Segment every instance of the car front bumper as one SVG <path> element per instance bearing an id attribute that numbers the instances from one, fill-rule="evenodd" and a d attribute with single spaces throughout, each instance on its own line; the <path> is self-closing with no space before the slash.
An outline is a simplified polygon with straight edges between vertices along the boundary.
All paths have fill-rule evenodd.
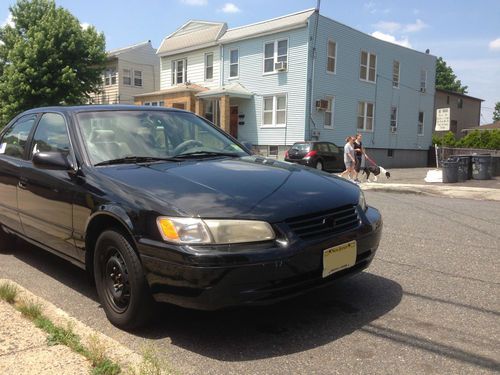
<path id="1" fill-rule="evenodd" d="M 360 225 L 354 230 L 343 233 L 327 239 L 309 241 L 292 239 L 285 247 L 273 243 L 215 248 L 176 247 L 169 244 L 143 239 L 138 242 L 139 252 L 152 293 L 156 300 L 186 307 L 204 310 L 212 310 L 241 305 L 255 305 L 268 304 L 292 297 L 313 289 L 331 284 L 341 277 L 357 273 L 369 266 L 379 245 L 382 227 L 382 218 L 376 209 L 370 207 L 361 216 Z M 353 240 L 357 241 L 357 253 L 355 265 L 324 278 L 322 276 L 324 250 Z"/>

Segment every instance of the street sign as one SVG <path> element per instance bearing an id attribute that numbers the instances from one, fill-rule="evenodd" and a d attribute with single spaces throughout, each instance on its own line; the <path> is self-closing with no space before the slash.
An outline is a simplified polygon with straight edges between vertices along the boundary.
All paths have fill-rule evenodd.
<path id="1" fill-rule="evenodd" d="M 436 125 L 435 130 L 438 131 L 449 131 L 450 129 L 450 108 L 440 108 L 436 109 Z"/>

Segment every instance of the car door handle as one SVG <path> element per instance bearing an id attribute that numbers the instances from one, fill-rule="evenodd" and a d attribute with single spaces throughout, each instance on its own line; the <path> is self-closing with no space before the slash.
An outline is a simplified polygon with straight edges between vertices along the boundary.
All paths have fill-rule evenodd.
<path id="1" fill-rule="evenodd" d="M 28 184 L 28 182 L 27 178 L 23 177 L 20 177 L 18 184 L 18 187 L 22 189 L 26 189 Z"/>

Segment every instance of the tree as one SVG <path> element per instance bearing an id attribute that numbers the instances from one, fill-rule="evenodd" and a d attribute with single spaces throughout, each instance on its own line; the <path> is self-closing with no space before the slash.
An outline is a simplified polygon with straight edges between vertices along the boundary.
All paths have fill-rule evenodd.
<path id="1" fill-rule="evenodd" d="M 54 0 L 18 0 L 16 5 L 9 7 L 14 25 L 6 25 L 0 29 L 0 126 L 4 125 L 13 117 L 24 110 L 38 106 L 68 104 L 78 104 L 86 102 L 90 94 L 99 90 L 102 72 L 106 58 L 104 34 L 97 32 L 94 27 L 83 28 L 77 18 L 64 8 L 56 6 Z"/>
<path id="2" fill-rule="evenodd" d="M 436 65 L 436 89 L 442 89 L 460 93 L 466 94 L 469 86 L 462 86 L 461 82 L 454 73 L 451 67 L 446 64 L 442 57 L 438 57 Z"/>
<path id="3" fill-rule="evenodd" d="M 493 113 L 493 122 L 500 121 L 500 102 L 496 102 L 495 107 L 495 109 Z"/>

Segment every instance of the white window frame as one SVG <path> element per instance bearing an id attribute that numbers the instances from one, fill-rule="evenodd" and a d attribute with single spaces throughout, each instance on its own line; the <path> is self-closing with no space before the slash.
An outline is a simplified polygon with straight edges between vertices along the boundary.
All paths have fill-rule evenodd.
<path id="1" fill-rule="evenodd" d="M 400 68 L 401 66 L 400 61 L 397 60 L 393 60 L 392 79 L 392 87 L 395 88 L 399 89 L 400 87 Z M 397 73 L 395 73 L 395 65 L 397 62 Z"/>
<path id="2" fill-rule="evenodd" d="M 376 83 L 377 81 L 377 69 L 378 59 L 376 54 L 374 53 L 363 50 L 361 50 L 360 54 L 360 58 L 359 79 L 362 81 L 370 83 Z M 374 76 L 374 80 L 373 81 L 369 79 L 370 73 L 370 65 L 372 58 L 375 58 Z M 367 65 L 362 64 L 362 57 L 363 53 L 367 53 Z M 361 70 L 362 66 L 366 68 L 366 76 L 364 79 L 361 75 Z"/>
<path id="3" fill-rule="evenodd" d="M 329 39 L 327 42 L 327 48 L 326 50 L 327 54 L 326 69 L 327 73 L 332 74 L 336 74 L 336 67 L 337 57 L 336 59 L 337 53 L 337 44 L 335 40 Z M 333 43 L 335 46 L 334 50 L 334 54 L 333 56 L 329 55 L 329 49 L 330 43 Z M 329 59 L 333 59 L 334 63 L 333 64 L 333 71 L 332 71 L 328 69 L 328 65 Z"/>
<path id="4" fill-rule="evenodd" d="M 171 85 L 174 86 L 180 84 L 183 84 L 187 82 L 187 60 L 188 59 L 185 58 L 181 59 L 171 60 Z M 182 77 L 182 81 L 179 83 L 177 82 L 178 68 L 178 64 L 181 60 L 183 62 Z"/>
<path id="5" fill-rule="evenodd" d="M 392 130 L 391 128 L 395 128 L 395 131 L 393 132 L 390 133 L 397 133 L 398 125 L 398 118 L 399 114 L 398 107 L 396 106 L 391 106 L 390 116 L 390 130 Z M 393 110 L 396 110 L 394 111 L 395 115 L 395 118 L 393 118 Z"/>
<path id="6" fill-rule="evenodd" d="M 229 79 L 235 79 L 239 78 L 239 73 L 240 59 L 239 48 L 231 48 L 229 51 Z M 236 63 L 231 63 L 231 54 L 233 51 L 237 51 L 238 57 L 238 59 Z M 237 75 L 235 76 L 231 76 L 231 67 L 232 65 L 236 65 L 237 67 Z"/>
<path id="7" fill-rule="evenodd" d="M 331 96 L 326 98 L 328 102 L 328 107 L 325 109 L 324 114 L 325 118 L 324 120 L 324 124 L 323 124 L 325 129 L 333 129 L 334 127 L 334 120 L 335 100 L 335 96 Z M 330 119 L 330 125 L 326 125 L 326 121 L 328 115 Z"/>
<path id="8" fill-rule="evenodd" d="M 359 113 L 359 105 L 363 103 L 363 112 L 362 117 L 358 112 L 356 117 L 358 120 L 360 116 L 361 117 L 363 118 L 363 127 L 361 128 L 358 127 L 358 122 L 357 120 L 356 127 L 358 131 L 361 131 L 370 132 L 374 132 L 375 124 L 375 104 L 371 102 L 366 102 L 360 101 L 362 102 L 358 102 L 358 107 L 357 109 Z M 372 129 L 367 129 L 367 120 L 370 118 L 372 119 Z M 371 103 L 372 107 L 372 116 L 373 117 L 368 117 L 368 107 Z"/>
<path id="9" fill-rule="evenodd" d="M 425 116 L 425 112 L 423 111 L 419 111 L 418 115 L 417 128 L 417 135 L 420 136 L 424 136 L 424 132 Z M 420 121 L 420 114 L 422 114 L 422 121 Z M 419 132 L 420 130 L 421 128 L 421 132 Z"/>
<path id="10" fill-rule="evenodd" d="M 288 72 L 289 66 L 289 49 L 290 47 L 289 38 L 282 38 L 278 39 L 265 41 L 263 44 L 262 61 L 262 69 L 263 75 L 270 75 L 279 73 L 279 71 L 275 70 L 275 63 L 278 62 L 278 43 L 281 41 L 286 41 L 287 43 L 287 51 L 286 55 L 279 55 L 282 56 L 286 56 L 286 68 L 285 72 Z M 273 70 L 268 72 L 265 71 L 265 47 L 267 44 L 271 44 L 272 43 L 274 44 L 273 57 Z"/>
<path id="11" fill-rule="evenodd" d="M 143 87 L 143 83 L 142 72 L 141 70 L 135 70 L 134 68 L 133 75 L 133 81 L 134 87 Z M 140 84 L 135 83 L 138 82 L 135 80 L 140 80 Z M 140 74 L 137 74 L 138 73 Z"/>
<path id="12" fill-rule="evenodd" d="M 427 70 L 425 69 L 421 69 L 420 74 L 420 91 L 421 93 L 425 93 L 427 90 Z"/>
<path id="13" fill-rule="evenodd" d="M 207 81 L 211 81 L 213 80 L 214 72 L 214 53 L 212 52 L 208 53 L 205 53 L 204 58 L 204 80 Z M 210 78 L 207 77 L 207 74 L 208 68 L 212 68 L 212 77 Z M 212 56 L 212 65 L 210 66 L 208 66 L 208 57 L 211 56 Z"/>
<path id="14" fill-rule="evenodd" d="M 122 70 L 123 74 L 122 81 L 123 85 L 127 86 L 131 86 L 132 84 L 132 82 L 131 69 L 124 69 Z M 125 81 L 125 79 L 128 79 L 129 81 L 127 84 Z M 128 74 L 126 73 L 127 71 L 128 73 Z"/>
<path id="15" fill-rule="evenodd" d="M 104 86 L 111 86 L 117 84 L 117 70 L 114 68 L 107 68 L 104 73 L 103 78 Z M 108 82 L 107 84 L 107 80 L 109 80 Z M 114 84 L 113 82 L 114 79 Z"/>
<path id="16" fill-rule="evenodd" d="M 262 95 L 262 117 L 261 128 L 283 128 L 287 126 L 288 110 L 288 97 L 287 93 L 277 93 L 279 94 Z M 268 98 L 273 98 L 272 115 L 272 124 L 264 124 L 264 111 L 265 99 L 270 99 Z M 277 124 L 277 113 L 278 111 L 277 106 L 279 97 L 285 97 L 285 110 L 284 108 L 285 116 L 285 123 L 281 124 Z M 281 111 L 283 110 L 278 110 Z"/>

